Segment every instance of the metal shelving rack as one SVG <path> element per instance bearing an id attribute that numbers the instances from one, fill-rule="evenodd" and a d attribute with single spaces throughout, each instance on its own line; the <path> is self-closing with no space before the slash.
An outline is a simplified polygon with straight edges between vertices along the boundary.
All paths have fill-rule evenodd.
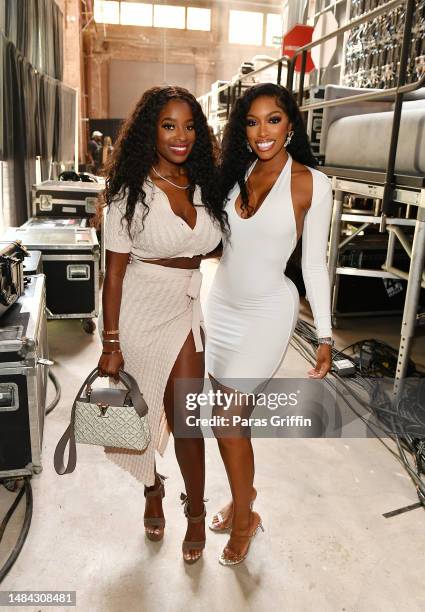
<path id="1" fill-rule="evenodd" d="M 415 8 L 415 0 L 391 0 L 364 15 L 351 20 L 336 32 L 298 50 L 296 56 L 300 54 L 304 57 L 309 49 L 341 33 L 347 33 L 352 29 L 401 5 L 406 9 L 396 86 L 377 92 L 364 93 L 349 97 L 303 106 L 303 75 L 301 71 L 298 100 L 303 110 L 341 105 L 355 101 L 359 102 L 394 95 L 395 101 L 389 153 L 386 172 L 368 172 L 345 168 L 323 167 L 323 171 L 333 177 L 334 201 L 329 250 L 329 271 L 334 297 L 337 273 L 348 273 L 362 275 L 403 278 L 407 280 L 407 284 L 398 357 L 393 392 L 398 397 L 402 381 L 405 377 L 417 323 L 419 318 L 417 314 L 420 288 L 425 285 L 423 273 L 425 258 L 425 177 L 412 177 L 395 174 L 395 163 L 404 94 L 425 86 L 425 73 L 414 83 L 406 84 L 406 74 L 411 42 L 413 16 Z M 341 269 L 337 266 L 339 250 L 347 241 L 340 243 L 341 227 L 343 221 L 377 225 L 381 233 L 388 232 L 387 258 L 382 270 Z M 379 204 L 371 215 L 352 215 L 343 212 L 343 200 L 347 193 L 375 199 Z M 410 257 L 410 267 L 408 275 L 395 267 L 392 262 L 396 237 Z M 404 217 L 392 217 L 392 209 L 394 201 L 406 206 Z M 408 241 L 403 231 L 407 225 L 414 229 L 412 243 Z M 360 233 L 361 226 L 355 234 Z M 412 219 L 412 210 L 415 214 Z"/>
<path id="2" fill-rule="evenodd" d="M 345 50 L 348 33 L 342 33 L 336 40 L 337 46 L 332 63 L 326 68 L 312 72 L 308 81 L 310 86 L 323 86 L 329 83 L 341 83 L 344 77 L 345 55 Z M 320 16 L 328 12 L 332 12 L 340 28 L 348 22 L 350 17 L 351 0 L 316 0 L 310 9 L 307 19 L 307 24 L 315 26 Z"/>
<path id="3" fill-rule="evenodd" d="M 418 320 L 417 313 L 420 289 L 424 284 L 423 272 L 425 257 L 425 176 L 395 175 L 395 165 L 402 107 L 404 95 L 425 86 L 425 71 L 414 83 L 406 83 L 406 73 L 412 30 L 412 23 L 415 6 L 415 0 L 389 0 L 385 4 L 347 22 L 335 31 L 298 49 L 292 58 L 284 56 L 264 67 L 216 90 L 213 95 L 218 95 L 221 91 L 226 92 L 227 104 L 223 114 L 223 121 L 227 120 L 233 103 L 241 93 L 243 81 L 272 66 L 277 66 L 277 81 L 279 85 L 285 75 L 286 87 L 297 99 L 301 111 L 308 112 L 313 110 L 394 96 L 394 106 L 390 148 L 385 173 L 323 166 L 322 170 L 332 178 L 335 195 L 329 246 L 329 268 L 331 285 L 334 289 L 337 273 L 366 274 L 407 280 L 407 286 L 401 330 L 398 360 L 393 391 L 396 397 L 405 376 Z M 308 50 L 335 37 L 347 37 L 351 29 L 359 26 L 374 18 L 384 14 L 400 5 L 405 5 L 406 9 L 400 58 L 396 86 L 376 91 L 372 91 L 334 100 L 305 102 L 305 68 Z M 386 261 L 382 270 L 338 269 L 337 262 L 339 253 L 342 222 L 360 223 L 360 228 L 354 233 L 359 236 L 362 226 L 373 225 L 379 228 L 380 233 L 388 233 L 388 245 Z M 351 216 L 343 210 L 343 201 L 346 194 L 374 199 L 377 204 L 371 214 Z M 393 265 L 394 244 L 397 238 L 410 257 L 410 269 L 408 275 Z M 199 99 L 207 115 L 211 106 L 211 91 Z M 405 207 L 404 214 L 396 217 L 391 213 L 394 201 Z M 301 71 L 295 80 L 294 65 L 300 55 L 302 59 Z M 407 227 L 413 228 L 413 238 L 411 244 L 402 230 Z"/>
<path id="4" fill-rule="evenodd" d="M 362 197 L 378 199 L 383 205 L 385 190 L 385 173 L 377 173 L 373 181 L 367 182 L 358 170 L 358 178 L 344 178 L 344 169 L 332 169 L 333 176 L 334 204 L 331 227 L 329 253 L 329 272 L 333 288 L 332 307 L 333 321 L 335 325 L 336 298 L 339 275 L 352 274 L 359 276 L 401 279 L 408 280 L 401 329 L 401 334 L 395 380 L 394 393 L 398 393 L 401 381 L 405 378 L 407 366 L 419 317 L 417 313 L 420 289 L 425 287 L 424 263 L 425 259 L 425 177 L 412 177 L 408 185 L 400 185 L 398 177 L 391 195 L 391 201 L 401 204 L 405 207 L 405 216 L 383 218 L 382 206 L 372 214 L 359 215 L 343 212 L 343 202 L 345 194 L 354 194 Z M 380 226 L 380 230 L 388 232 L 386 261 L 380 270 L 338 267 L 338 256 L 341 248 L 358 233 L 370 225 Z M 408 274 L 394 266 L 393 261 L 396 239 L 400 242 L 410 258 L 410 268 Z M 360 226 L 356 232 L 341 242 L 341 230 L 343 222 L 356 223 Z M 413 240 L 408 239 L 405 233 L 405 228 L 413 228 Z M 325 167 L 324 171 L 329 173 L 329 169 Z M 415 214 L 412 219 L 412 210 Z"/>

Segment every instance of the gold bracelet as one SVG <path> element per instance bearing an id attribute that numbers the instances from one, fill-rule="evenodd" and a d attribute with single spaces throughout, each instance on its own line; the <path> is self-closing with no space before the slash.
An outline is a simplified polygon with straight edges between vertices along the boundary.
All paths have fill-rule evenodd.
<path id="1" fill-rule="evenodd" d="M 105 343 L 120 343 L 120 340 L 118 339 L 103 339 L 102 342 Z"/>
<path id="2" fill-rule="evenodd" d="M 110 354 L 121 353 L 121 350 L 117 349 L 119 350 L 106 351 L 102 351 L 102 354 L 105 354 L 109 355 Z"/>
<path id="3" fill-rule="evenodd" d="M 102 334 L 107 335 L 119 334 L 119 330 L 103 330 Z"/>

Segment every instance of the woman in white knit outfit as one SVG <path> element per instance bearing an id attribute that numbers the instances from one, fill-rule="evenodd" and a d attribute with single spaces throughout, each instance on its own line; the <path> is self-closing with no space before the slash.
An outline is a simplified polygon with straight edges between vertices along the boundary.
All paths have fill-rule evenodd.
<path id="1" fill-rule="evenodd" d="M 170 432 L 183 423 L 185 393 L 201 392 L 204 373 L 204 337 L 199 295 L 201 282 L 200 261 L 218 246 L 226 224 L 216 180 L 211 141 L 206 120 L 197 101 L 187 90 L 176 87 L 157 87 L 146 92 L 123 127 L 107 171 L 105 200 L 108 207 L 105 232 L 107 265 L 103 293 L 103 350 L 99 363 L 100 373 L 114 378 L 122 367 L 136 378 L 149 408 L 151 442 L 145 452 L 106 448 L 106 456 L 146 485 L 145 529 L 148 539 L 159 540 L 163 537 L 165 521 L 162 509 L 164 478 L 155 471 L 155 451 L 164 452 Z M 199 559 L 205 544 L 204 467 L 204 442 L 200 431 L 193 431 L 193 437 L 174 436 L 175 451 L 186 487 L 186 495 L 182 494 L 188 526 L 183 546 L 183 559 L 191 564 Z M 183 379 L 184 386 L 174 386 L 177 379 Z"/>

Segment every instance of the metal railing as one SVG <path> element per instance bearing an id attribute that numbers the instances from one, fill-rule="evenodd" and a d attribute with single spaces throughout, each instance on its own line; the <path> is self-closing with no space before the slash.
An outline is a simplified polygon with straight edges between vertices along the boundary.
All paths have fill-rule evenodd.
<path id="1" fill-rule="evenodd" d="M 227 90 L 228 95 L 228 99 L 235 97 L 232 91 L 241 86 L 243 81 L 252 77 L 276 65 L 278 65 L 277 84 L 281 84 L 282 69 L 284 66 L 288 68 L 286 87 L 292 92 L 293 86 L 294 67 L 299 55 L 303 55 L 300 76 L 300 85 L 298 95 L 299 99 L 302 89 L 305 73 L 307 54 L 311 49 L 371 20 L 372 19 L 402 4 L 409 2 L 414 6 L 414 0 L 389 0 L 389 2 L 370 11 L 357 18 L 350 21 L 336 30 L 295 50 L 294 55 L 291 57 L 284 55 L 262 67 L 245 75 L 242 75 L 228 84 L 221 86 L 214 91 L 214 95 L 223 92 Z M 197 98 L 199 101 L 203 102 L 213 95 L 211 91 Z M 307 108 L 320 108 L 320 102 L 315 106 L 310 106 Z M 348 101 L 352 101 L 354 97 L 348 99 L 342 98 L 338 101 L 344 100 Z M 390 90 L 382 90 L 387 92 Z"/>
<path id="2" fill-rule="evenodd" d="M 303 56 L 302 61 L 298 92 L 298 102 L 301 111 L 330 107 L 383 98 L 394 95 L 394 109 L 390 145 L 387 161 L 382 202 L 381 229 L 383 229 L 390 206 L 392 193 L 395 187 L 395 177 L 394 173 L 403 101 L 404 94 L 417 89 L 425 85 L 425 72 L 417 82 L 406 84 L 406 72 L 411 38 L 413 17 L 415 5 L 415 0 L 392 0 L 385 4 L 349 22 L 340 28 L 329 34 L 296 50 L 290 61 L 287 86 L 292 93 L 293 77 L 295 63 L 299 55 Z M 406 9 L 401 50 L 398 73 L 397 86 L 389 89 L 384 89 L 379 92 L 371 92 L 302 106 L 303 98 L 304 81 L 307 52 L 313 48 L 377 16 L 402 4 L 406 4 Z"/>
<path id="3" fill-rule="evenodd" d="M 353 20 L 331 33 L 296 50 L 293 57 L 283 56 L 253 72 L 235 79 L 232 83 L 221 86 L 214 91 L 215 96 L 227 90 L 226 119 L 237 94 L 241 94 L 242 82 L 253 77 L 275 65 L 278 67 L 276 82 L 280 85 L 283 67 L 287 70 L 286 87 L 297 99 L 301 111 L 327 108 L 394 97 L 394 104 L 390 145 L 387 160 L 384 182 L 380 181 L 382 193 L 381 199 L 382 203 L 379 223 L 381 232 L 385 231 L 387 224 L 392 229 L 392 222 L 397 223 L 398 219 L 387 219 L 392 199 L 397 192 L 395 181 L 395 166 L 403 100 L 404 95 L 425 86 L 425 73 L 415 82 L 406 84 L 406 73 L 415 4 L 415 0 L 391 0 L 385 4 Z M 325 100 L 303 105 L 307 52 L 314 48 L 400 5 L 406 6 L 400 57 L 397 76 L 397 86 L 385 89 L 352 95 L 333 100 Z M 398 393 L 399 383 L 405 376 L 413 339 L 425 254 L 425 188 L 421 187 L 420 197 L 417 201 L 418 208 L 411 254 L 411 259 L 404 310 L 394 392 Z M 342 192 L 338 191 L 334 205 L 329 258 L 336 271 L 339 236 L 337 230 L 342 218 Z M 295 64 L 301 55 L 301 70 L 299 74 L 298 91 L 294 92 L 294 85 Z M 200 101 L 210 105 L 212 92 L 200 97 Z M 390 237 L 393 241 L 395 235 L 390 232 Z"/>
<path id="4" fill-rule="evenodd" d="M 406 72 L 411 34 L 415 0 L 390 0 L 390 1 L 348 22 L 343 26 L 328 34 L 295 50 L 294 55 L 290 57 L 284 55 L 257 70 L 241 76 L 231 82 L 203 95 L 199 99 L 208 115 L 210 111 L 212 95 L 218 95 L 222 92 L 227 91 L 227 103 L 225 117 L 228 118 L 234 101 L 241 93 L 243 81 L 250 79 L 277 64 L 277 84 L 281 84 L 282 71 L 285 66 L 287 70 L 286 86 L 289 91 L 295 95 L 293 89 L 295 65 L 301 55 L 301 68 L 299 76 L 297 99 L 301 111 L 339 106 L 394 96 L 394 113 L 392 125 L 390 146 L 385 174 L 384 191 L 382 203 L 382 230 L 389 210 L 391 198 L 391 193 L 395 186 L 394 173 L 403 99 L 404 94 L 416 90 L 425 85 L 425 73 L 414 83 L 406 84 Z M 400 5 L 406 5 L 406 10 L 397 83 L 396 87 L 349 96 L 333 100 L 321 101 L 309 104 L 303 105 L 305 75 L 306 71 L 307 53 L 312 49 L 395 8 Z"/>

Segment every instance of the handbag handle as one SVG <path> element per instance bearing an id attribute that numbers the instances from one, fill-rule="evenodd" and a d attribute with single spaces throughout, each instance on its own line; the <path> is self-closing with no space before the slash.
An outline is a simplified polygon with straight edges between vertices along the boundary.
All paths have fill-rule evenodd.
<path id="1" fill-rule="evenodd" d="M 135 379 L 128 373 L 123 370 L 119 370 L 118 375 L 120 380 L 125 386 L 129 392 L 133 406 L 141 419 L 148 413 L 148 408 Z M 87 377 L 83 383 L 76 397 L 76 401 L 83 400 L 82 393 L 84 388 L 89 388 L 92 383 L 99 377 L 99 371 L 96 367 Z M 87 390 L 86 395 L 87 397 Z"/>
<path id="2" fill-rule="evenodd" d="M 76 402 L 82 399 L 81 395 L 84 389 L 96 380 L 99 376 L 99 369 L 96 367 L 87 377 L 82 384 L 77 394 L 72 406 L 70 423 L 58 442 L 54 454 L 54 463 L 55 471 L 60 475 L 73 472 L 76 466 L 77 455 L 76 451 L 75 434 L 75 420 Z M 141 393 L 137 383 L 131 375 L 121 369 L 118 374 L 120 379 L 130 392 L 130 396 L 134 407 L 139 417 L 142 418 L 148 413 L 148 407 Z M 65 450 L 69 441 L 69 446 L 68 461 L 65 468 L 64 462 Z"/>

